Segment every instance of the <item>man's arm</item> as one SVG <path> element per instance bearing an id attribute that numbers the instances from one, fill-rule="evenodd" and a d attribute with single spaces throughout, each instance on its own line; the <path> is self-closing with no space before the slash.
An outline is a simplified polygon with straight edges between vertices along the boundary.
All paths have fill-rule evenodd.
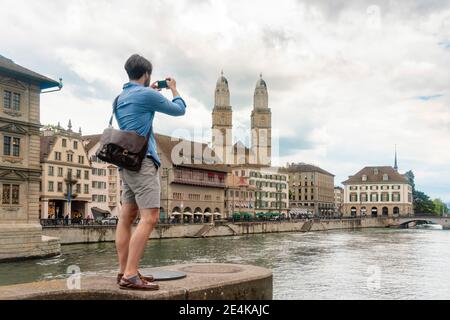
<path id="1" fill-rule="evenodd" d="M 163 113 L 174 116 L 181 116 L 185 114 L 186 106 L 187 108 L 185 101 L 181 97 L 177 90 L 176 85 L 176 80 L 172 79 L 167 80 L 169 88 L 172 92 L 174 99 L 171 101 L 166 98 L 161 94 L 159 92 L 155 91 L 154 101 L 152 101 L 152 108 L 154 111 Z"/>

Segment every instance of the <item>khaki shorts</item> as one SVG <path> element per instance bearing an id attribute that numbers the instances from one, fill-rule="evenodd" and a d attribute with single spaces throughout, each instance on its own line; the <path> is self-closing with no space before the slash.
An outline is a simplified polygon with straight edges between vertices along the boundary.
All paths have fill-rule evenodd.
<path id="1" fill-rule="evenodd" d="M 139 209 L 151 209 L 160 208 L 160 182 L 158 169 L 150 158 L 144 158 L 140 172 L 136 172 L 125 169 L 121 170 L 120 175 L 123 184 L 122 199 L 122 203 L 136 203 Z"/>

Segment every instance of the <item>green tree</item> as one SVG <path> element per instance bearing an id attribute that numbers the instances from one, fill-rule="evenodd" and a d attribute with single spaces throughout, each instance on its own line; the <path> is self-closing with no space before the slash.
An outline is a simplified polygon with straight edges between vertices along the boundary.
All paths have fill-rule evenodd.
<path id="1" fill-rule="evenodd" d="M 431 215 L 435 213 L 435 205 L 433 201 L 431 200 L 429 196 L 422 192 L 417 190 L 416 189 L 413 193 L 414 203 L 414 209 L 416 214 L 429 214 Z"/>
<path id="2" fill-rule="evenodd" d="M 435 199 L 433 200 L 434 206 L 434 213 L 438 216 L 443 216 L 441 215 L 446 214 L 450 211 L 449 210 L 446 204 L 440 199 Z"/>

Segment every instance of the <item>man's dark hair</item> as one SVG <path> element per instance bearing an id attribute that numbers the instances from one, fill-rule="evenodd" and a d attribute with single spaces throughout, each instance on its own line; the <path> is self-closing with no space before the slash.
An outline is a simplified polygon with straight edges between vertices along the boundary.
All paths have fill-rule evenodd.
<path id="1" fill-rule="evenodd" d="M 133 54 L 126 62 L 125 65 L 125 69 L 128 75 L 130 80 L 136 80 L 140 79 L 147 71 L 151 76 L 153 67 L 150 61 L 143 57 L 137 54 Z"/>

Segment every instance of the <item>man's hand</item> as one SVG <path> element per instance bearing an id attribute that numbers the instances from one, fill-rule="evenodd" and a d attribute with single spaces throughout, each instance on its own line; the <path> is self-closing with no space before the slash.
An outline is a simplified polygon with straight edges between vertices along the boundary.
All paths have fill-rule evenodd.
<path id="1" fill-rule="evenodd" d="M 166 79 L 168 87 L 168 88 L 172 91 L 173 97 L 179 96 L 179 94 L 176 87 L 176 81 L 175 79 L 171 77 L 167 77 Z"/>
<path id="2" fill-rule="evenodd" d="M 158 81 L 154 81 L 156 82 L 152 83 L 150 87 L 153 89 L 158 90 L 156 91 L 161 91 L 160 87 L 159 89 L 157 85 L 158 83 Z"/>

